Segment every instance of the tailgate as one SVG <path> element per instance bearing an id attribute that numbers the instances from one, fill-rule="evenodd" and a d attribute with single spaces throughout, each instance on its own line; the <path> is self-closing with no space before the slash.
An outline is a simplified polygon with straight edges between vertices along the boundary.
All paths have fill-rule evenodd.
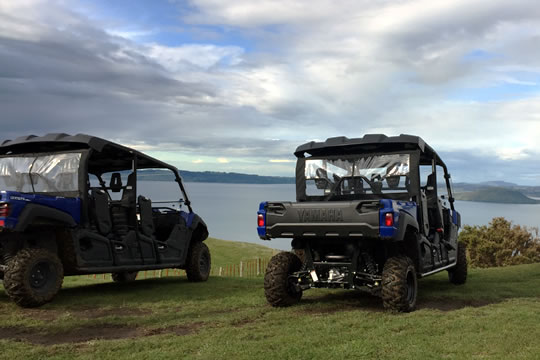
<path id="1" fill-rule="evenodd" d="M 379 233 L 379 214 L 380 204 L 378 200 L 357 200 L 355 201 L 323 202 L 267 202 L 264 207 L 265 216 L 266 238 L 275 238 L 282 237 L 286 238 L 307 237 L 377 237 Z"/>

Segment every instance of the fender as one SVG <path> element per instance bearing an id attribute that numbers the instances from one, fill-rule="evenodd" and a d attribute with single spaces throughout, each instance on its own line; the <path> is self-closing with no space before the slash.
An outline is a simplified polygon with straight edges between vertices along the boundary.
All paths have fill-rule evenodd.
<path id="1" fill-rule="evenodd" d="M 413 216 L 408 213 L 404 211 L 400 211 L 399 222 L 398 228 L 396 233 L 395 236 L 395 240 L 400 241 L 404 239 L 407 228 L 409 226 L 413 228 L 418 232 L 419 228 L 418 222 L 417 221 Z"/>
<path id="2" fill-rule="evenodd" d="M 39 218 L 49 220 L 58 223 L 58 222 L 68 226 L 73 227 L 77 225 L 73 218 L 68 214 L 59 210 L 51 208 L 46 206 L 35 204 L 29 204 L 24 207 L 19 218 L 19 220 L 15 228 L 15 231 L 25 231 L 35 220 Z"/>
<path id="3" fill-rule="evenodd" d="M 198 235 L 196 240 L 203 241 L 207 238 L 209 234 L 208 229 L 206 224 L 202 219 L 201 217 L 194 213 L 192 213 L 193 215 L 192 221 L 190 226 L 188 227 L 191 229 L 196 233 L 199 228 L 202 229 L 198 231 L 202 232 Z"/>

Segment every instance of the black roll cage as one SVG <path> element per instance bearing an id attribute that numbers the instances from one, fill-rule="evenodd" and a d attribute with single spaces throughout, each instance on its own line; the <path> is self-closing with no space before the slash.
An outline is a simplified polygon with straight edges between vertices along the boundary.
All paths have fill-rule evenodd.
<path id="1" fill-rule="evenodd" d="M 177 168 L 134 149 L 97 137 L 84 134 L 71 135 L 63 133 L 53 133 L 42 136 L 31 135 L 19 137 L 13 140 L 5 140 L 0 145 L 0 155 L 12 155 L 44 153 L 48 154 L 79 151 L 82 155 L 79 167 L 79 195 L 86 204 L 88 199 L 89 184 L 88 173 L 95 174 L 99 180 L 102 174 L 110 172 L 133 171 L 136 177 L 137 170 L 163 168 L 172 171 L 184 198 L 184 203 L 188 208 L 190 213 L 193 212 L 189 198 Z M 135 189 L 136 194 L 136 181 Z"/>
<path id="2" fill-rule="evenodd" d="M 298 158 L 297 163 L 296 177 L 297 195 L 297 201 L 305 201 L 322 200 L 315 196 L 308 197 L 306 193 L 305 165 L 307 160 L 328 159 L 339 159 L 348 160 L 357 159 L 360 157 L 371 157 L 383 155 L 398 155 L 405 154 L 410 156 L 410 167 L 409 172 L 410 188 L 415 190 L 410 193 L 411 197 L 418 196 L 420 188 L 419 190 L 418 156 L 418 151 L 395 151 L 393 152 L 378 152 L 350 153 L 338 155 L 334 154 L 326 156 L 322 155 L 313 156 L 305 158 Z M 392 193 L 388 194 L 374 195 L 363 195 L 362 199 L 371 198 L 379 198 L 383 197 L 388 198 L 393 198 Z"/>
<path id="3" fill-rule="evenodd" d="M 358 157 L 398 154 L 410 154 L 409 170 L 410 186 L 410 195 L 417 204 L 421 192 L 419 167 L 426 165 L 431 166 L 435 181 L 434 192 L 437 197 L 437 175 L 436 166 L 441 166 L 444 172 L 443 178 L 448 192 L 448 199 L 452 210 L 454 210 L 454 200 L 450 178 L 446 165 L 434 150 L 424 140 L 417 136 L 405 135 L 390 137 L 380 134 L 368 134 L 363 137 L 350 139 L 346 137 L 329 138 L 323 142 L 309 142 L 298 147 L 294 153 L 297 158 L 296 171 L 296 186 L 297 202 L 310 201 L 306 195 L 305 164 L 307 159 L 353 158 Z M 376 198 L 393 198 L 387 194 L 376 196 Z"/>
<path id="4" fill-rule="evenodd" d="M 95 175 L 98 179 L 102 187 L 106 187 L 106 182 L 102 179 L 102 175 L 106 173 L 113 172 L 131 171 L 136 176 L 138 170 L 141 170 L 157 168 L 162 168 L 160 167 L 150 167 L 146 166 L 142 167 L 138 166 L 140 158 L 139 154 L 134 153 L 130 160 L 131 162 L 131 167 L 127 170 L 124 166 L 116 169 L 107 169 L 107 171 L 95 172 L 87 171 L 87 173 Z M 168 165 L 167 167 L 163 167 L 173 172 L 175 179 L 174 181 L 178 184 L 184 198 L 184 202 L 192 213 L 191 203 L 190 202 L 181 177 L 178 171 L 175 167 Z M 86 168 L 92 159 L 92 151 L 85 161 L 87 161 Z M 134 186 L 135 194 L 136 192 L 137 182 L 135 182 Z"/>

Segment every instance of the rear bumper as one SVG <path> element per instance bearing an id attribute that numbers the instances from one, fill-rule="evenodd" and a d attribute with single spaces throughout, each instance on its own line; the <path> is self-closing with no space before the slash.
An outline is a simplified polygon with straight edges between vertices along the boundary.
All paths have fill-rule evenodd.
<path id="1" fill-rule="evenodd" d="M 368 237 L 372 238 L 379 236 L 379 224 L 372 225 L 367 223 L 339 223 L 276 223 L 266 228 L 266 235 L 270 237 L 290 238 L 307 237 L 319 237 L 338 238 L 349 237 L 353 238 Z"/>

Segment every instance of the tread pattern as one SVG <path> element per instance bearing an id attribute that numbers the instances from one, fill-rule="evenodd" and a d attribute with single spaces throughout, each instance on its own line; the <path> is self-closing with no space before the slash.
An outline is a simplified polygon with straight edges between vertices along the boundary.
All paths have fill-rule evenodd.
<path id="1" fill-rule="evenodd" d="M 283 307 L 292 305 L 300 301 L 303 292 L 292 292 L 288 283 L 288 276 L 292 273 L 300 270 L 302 263 L 298 256 L 290 252 L 281 252 L 272 257 L 267 267 L 264 279 L 264 288 L 267 301 L 274 307 Z"/>
<path id="2" fill-rule="evenodd" d="M 389 310 L 400 312 L 409 312 L 414 310 L 416 305 L 417 291 L 417 279 L 414 264 L 410 258 L 406 256 L 396 256 L 388 259 L 384 265 L 382 277 L 382 288 L 381 295 L 384 307 Z M 414 292 L 413 299 L 408 299 L 408 292 L 407 275 L 412 271 L 414 278 Z"/>
<path id="3" fill-rule="evenodd" d="M 18 305 L 24 307 L 37 307 L 51 301 L 58 292 L 62 286 L 64 273 L 62 264 L 58 256 L 45 249 L 33 248 L 27 248 L 19 251 L 10 261 L 4 276 L 4 287 L 7 295 Z M 35 264 L 44 261 L 48 262 L 53 270 L 51 284 L 45 289 L 37 290 L 31 287 L 31 271 Z"/>
<path id="4" fill-rule="evenodd" d="M 467 266 L 468 268 L 466 253 L 466 247 L 463 243 L 459 243 L 457 251 L 457 263 L 455 267 L 449 270 L 448 269 L 449 281 L 454 284 L 459 285 L 466 283 L 467 278 Z"/>
<path id="5" fill-rule="evenodd" d="M 209 277 L 211 266 L 211 257 L 210 252 L 206 244 L 199 241 L 192 242 L 188 255 L 188 262 L 186 266 L 186 274 L 189 281 L 194 282 L 199 282 L 206 281 Z M 207 263 L 206 270 L 201 268 L 200 261 L 204 261 Z"/>

